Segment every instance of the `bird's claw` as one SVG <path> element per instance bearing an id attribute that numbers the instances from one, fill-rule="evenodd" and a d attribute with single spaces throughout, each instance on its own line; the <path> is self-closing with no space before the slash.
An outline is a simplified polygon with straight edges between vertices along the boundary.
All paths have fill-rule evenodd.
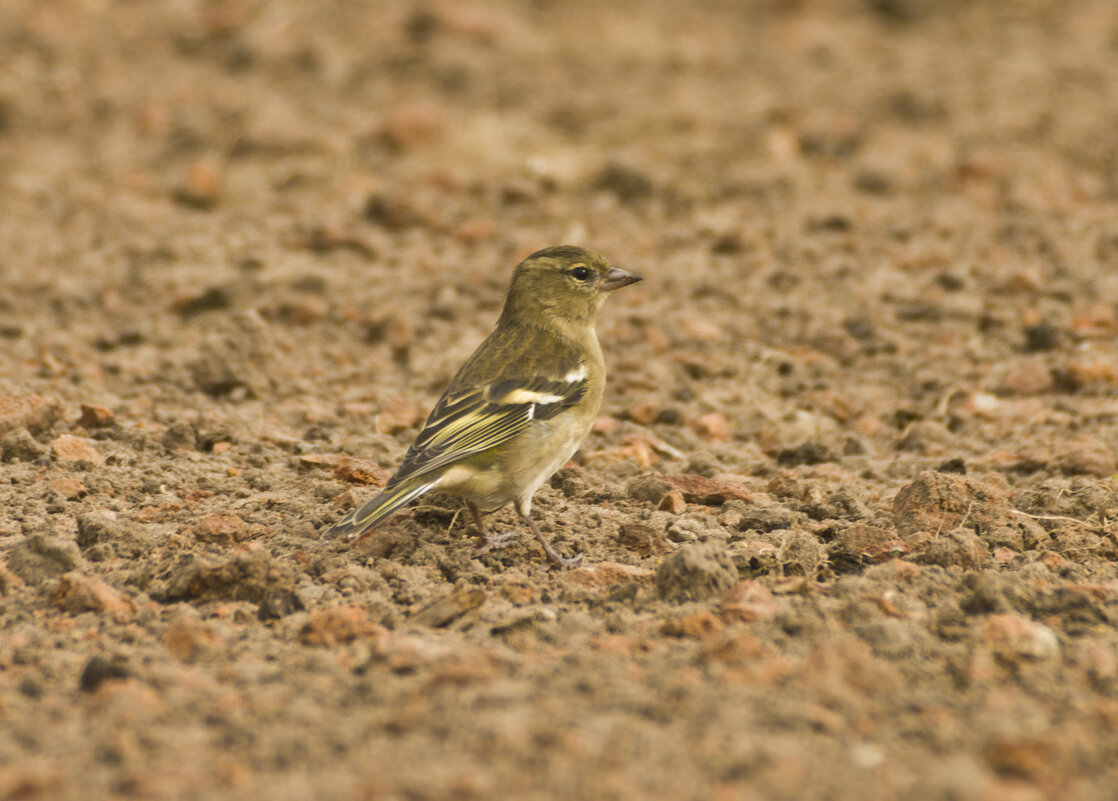
<path id="1" fill-rule="evenodd" d="M 583 560 L 583 553 L 581 552 L 571 557 L 564 557 L 553 551 L 547 554 L 549 561 L 556 565 L 570 569 L 580 566 Z"/>
<path id="2" fill-rule="evenodd" d="M 514 531 L 511 531 L 500 534 L 485 534 L 473 551 L 473 556 L 476 557 L 483 555 L 492 551 L 502 549 L 511 546 L 519 537 L 518 533 Z"/>

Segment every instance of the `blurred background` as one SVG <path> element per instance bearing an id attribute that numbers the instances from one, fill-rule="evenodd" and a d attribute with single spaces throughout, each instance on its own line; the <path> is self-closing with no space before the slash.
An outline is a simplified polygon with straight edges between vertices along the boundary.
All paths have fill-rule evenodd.
<path id="1" fill-rule="evenodd" d="M 444 798 L 719 798 L 1111 799 L 1117 785 L 1115 619 L 1118 489 L 1118 4 L 1111 0 L 398 0 L 0 0 L 0 547 L 13 572 L 0 569 L 0 798 L 105 797 Z M 582 455 L 536 497 L 544 529 L 588 557 L 583 572 L 549 573 L 528 544 L 499 561 L 473 560 L 453 511 L 426 509 L 352 551 L 334 552 L 316 532 L 386 479 L 449 378 L 494 323 L 512 267 L 531 251 L 561 242 L 589 246 L 647 279 L 612 298 L 599 327 L 611 376 L 602 413 Z M 731 595 L 682 607 L 652 586 L 666 555 L 693 542 L 715 543 L 742 574 Z M 458 583 L 489 593 L 463 620 L 414 616 Z M 918 477 L 947 495 L 896 497 Z M 925 511 L 958 502 L 949 526 Z"/>

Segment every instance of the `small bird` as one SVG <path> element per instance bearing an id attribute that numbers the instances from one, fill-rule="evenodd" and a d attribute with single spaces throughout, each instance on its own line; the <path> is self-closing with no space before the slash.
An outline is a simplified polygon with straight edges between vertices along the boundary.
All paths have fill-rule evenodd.
<path id="1" fill-rule="evenodd" d="M 640 276 L 610 265 L 601 255 L 577 246 L 556 246 L 533 253 L 516 266 L 497 327 L 463 365 L 433 409 L 400 467 L 381 493 L 325 530 L 323 537 L 354 539 L 363 535 L 406 504 L 432 490 L 464 498 L 481 539 L 477 555 L 508 544 L 517 534 L 489 535 L 480 515 L 512 502 L 522 522 L 531 529 L 550 562 L 571 568 L 581 562 L 582 553 L 570 558 L 559 555 L 530 516 L 533 497 L 538 488 L 575 453 L 589 431 L 602 401 L 606 370 L 594 325 L 608 293 L 641 280 Z"/>

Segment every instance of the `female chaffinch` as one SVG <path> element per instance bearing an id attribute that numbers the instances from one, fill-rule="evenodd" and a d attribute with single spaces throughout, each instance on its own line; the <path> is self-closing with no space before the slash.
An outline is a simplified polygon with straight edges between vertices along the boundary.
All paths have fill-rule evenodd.
<path id="1" fill-rule="evenodd" d="M 608 293 L 643 279 L 639 276 L 611 265 L 597 253 L 574 246 L 555 246 L 531 254 L 515 268 L 504 307 L 495 329 L 458 371 L 404 457 L 403 463 L 380 494 L 348 514 L 324 532 L 324 536 L 354 539 L 366 533 L 401 507 L 431 490 L 464 498 L 482 539 L 478 554 L 510 542 L 517 534 L 488 535 L 480 514 L 513 503 L 521 520 L 531 529 L 551 563 L 568 567 L 580 564 L 582 553 L 570 558 L 559 555 L 530 516 L 533 496 L 540 486 L 573 455 L 587 435 L 599 409 L 604 391 L 605 367 L 594 325 Z"/>

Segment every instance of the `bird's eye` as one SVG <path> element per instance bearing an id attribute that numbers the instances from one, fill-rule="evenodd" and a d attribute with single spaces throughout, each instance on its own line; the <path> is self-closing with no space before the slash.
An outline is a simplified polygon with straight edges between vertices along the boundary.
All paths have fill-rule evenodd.
<path id="1" fill-rule="evenodd" d="M 580 281 L 585 281 L 591 276 L 591 272 L 586 266 L 579 266 L 570 270 L 570 274 L 576 279 Z"/>

